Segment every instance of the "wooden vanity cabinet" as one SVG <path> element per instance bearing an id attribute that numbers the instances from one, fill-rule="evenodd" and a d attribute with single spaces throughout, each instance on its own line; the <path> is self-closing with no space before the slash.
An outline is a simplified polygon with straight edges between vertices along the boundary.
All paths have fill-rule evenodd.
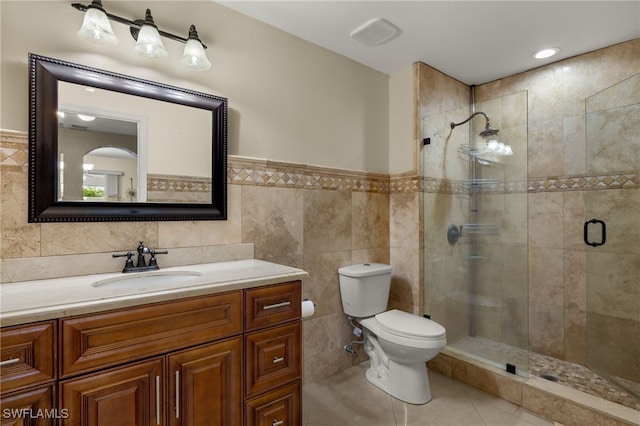
<path id="1" fill-rule="evenodd" d="M 55 415 L 55 419 L 1 419 L 1 425 L 118 426 L 237 426 L 241 425 L 296 426 L 301 425 L 301 281 L 285 283 L 62 318 L 58 320 L 2 329 L 2 361 L 10 361 L 1 365 L 2 408 L 43 409 Z"/>

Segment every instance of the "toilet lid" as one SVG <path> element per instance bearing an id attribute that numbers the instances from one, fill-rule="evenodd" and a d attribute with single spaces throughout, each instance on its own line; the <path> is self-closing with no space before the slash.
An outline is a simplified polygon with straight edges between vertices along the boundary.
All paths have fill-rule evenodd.
<path id="1" fill-rule="evenodd" d="M 375 318 L 379 326 L 390 333 L 401 336 L 406 336 L 416 338 L 440 338 L 445 336 L 446 330 L 438 323 L 429 319 L 398 310 L 391 310 L 376 315 Z"/>

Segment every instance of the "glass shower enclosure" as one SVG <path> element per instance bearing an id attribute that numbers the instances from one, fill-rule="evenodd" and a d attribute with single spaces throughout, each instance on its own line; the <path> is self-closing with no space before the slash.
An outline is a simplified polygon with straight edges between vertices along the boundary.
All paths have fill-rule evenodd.
<path id="1" fill-rule="evenodd" d="M 528 376 L 528 243 L 527 220 L 527 92 L 523 91 L 423 118 L 424 133 L 432 136 L 432 143 L 422 149 L 424 237 L 425 312 L 447 328 L 447 349 L 523 376 Z M 498 135 L 485 137 L 479 135 L 485 128 L 483 115 L 477 115 L 467 123 L 451 129 L 451 123 L 463 121 L 473 113 L 482 111 L 490 118 L 491 126 L 500 130 Z"/>
<path id="2" fill-rule="evenodd" d="M 586 220 L 584 232 L 586 254 L 587 286 L 587 362 L 589 367 L 604 377 L 640 396 L 640 73 L 587 98 L 585 106 L 585 116 L 587 188 L 585 192 Z"/>

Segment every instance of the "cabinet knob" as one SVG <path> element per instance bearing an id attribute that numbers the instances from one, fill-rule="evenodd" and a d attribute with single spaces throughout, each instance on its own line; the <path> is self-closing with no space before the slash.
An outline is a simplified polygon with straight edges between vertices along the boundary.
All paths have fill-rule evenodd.
<path id="1" fill-rule="evenodd" d="M 274 357 L 273 360 L 273 364 L 277 364 L 284 361 L 284 357 Z"/>
<path id="2" fill-rule="evenodd" d="M 272 426 L 280 426 L 284 424 L 284 421 L 275 419 L 274 420 L 272 424 Z"/>

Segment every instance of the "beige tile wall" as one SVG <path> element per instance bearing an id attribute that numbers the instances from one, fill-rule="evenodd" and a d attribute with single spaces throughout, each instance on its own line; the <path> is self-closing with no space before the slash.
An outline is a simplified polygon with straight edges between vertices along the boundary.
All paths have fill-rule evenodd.
<path id="1" fill-rule="evenodd" d="M 355 338 L 342 309 L 339 293 L 337 269 L 342 266 L 365 261 L 389 263 L 390 217 L 389 189 L 391 185 L 388 175 L 365 173 L 233 157 L 229 158 L 228 179 L 228 221 L 64 223 L 27 224 L 27 135 L 22 132 L 1 131 L 0 136 L 0 175 L 2 184 L 0 195 L 1 256 L 4 268 L 2 281 L 12 281 L 78 274 L 117 271 L 122 265 L 111 258 L 110 253 L 134 248 L 139 239 L 151 247 L 169 249 L 172 255 L 180 248 L 201 248 L 202 261 L 215 261 L 213 255 L 206 255 L 212 247 L 250 242 L 254 244 L 254 257 L 305 269 L 310 275 L 304 283 L 304 296 L 317 302 L 316 314 L 304 322 L 305 379 L 312 381 L 325 377 L 363 360 L 363 354 L 353 357 L 343 352 L 343 346 Z M 410 290 L 406 295 L 401 277 L 393 287 L 399 301 L 414 297 Z M 392 185 L 397 188 L 412 188 L 415 183 L 397 178 Z M 417 227 L 417 212 L 405 207 L 410 221 Z M 29 269 L 44 270 L 36 277 L 26 274 Z"/>

